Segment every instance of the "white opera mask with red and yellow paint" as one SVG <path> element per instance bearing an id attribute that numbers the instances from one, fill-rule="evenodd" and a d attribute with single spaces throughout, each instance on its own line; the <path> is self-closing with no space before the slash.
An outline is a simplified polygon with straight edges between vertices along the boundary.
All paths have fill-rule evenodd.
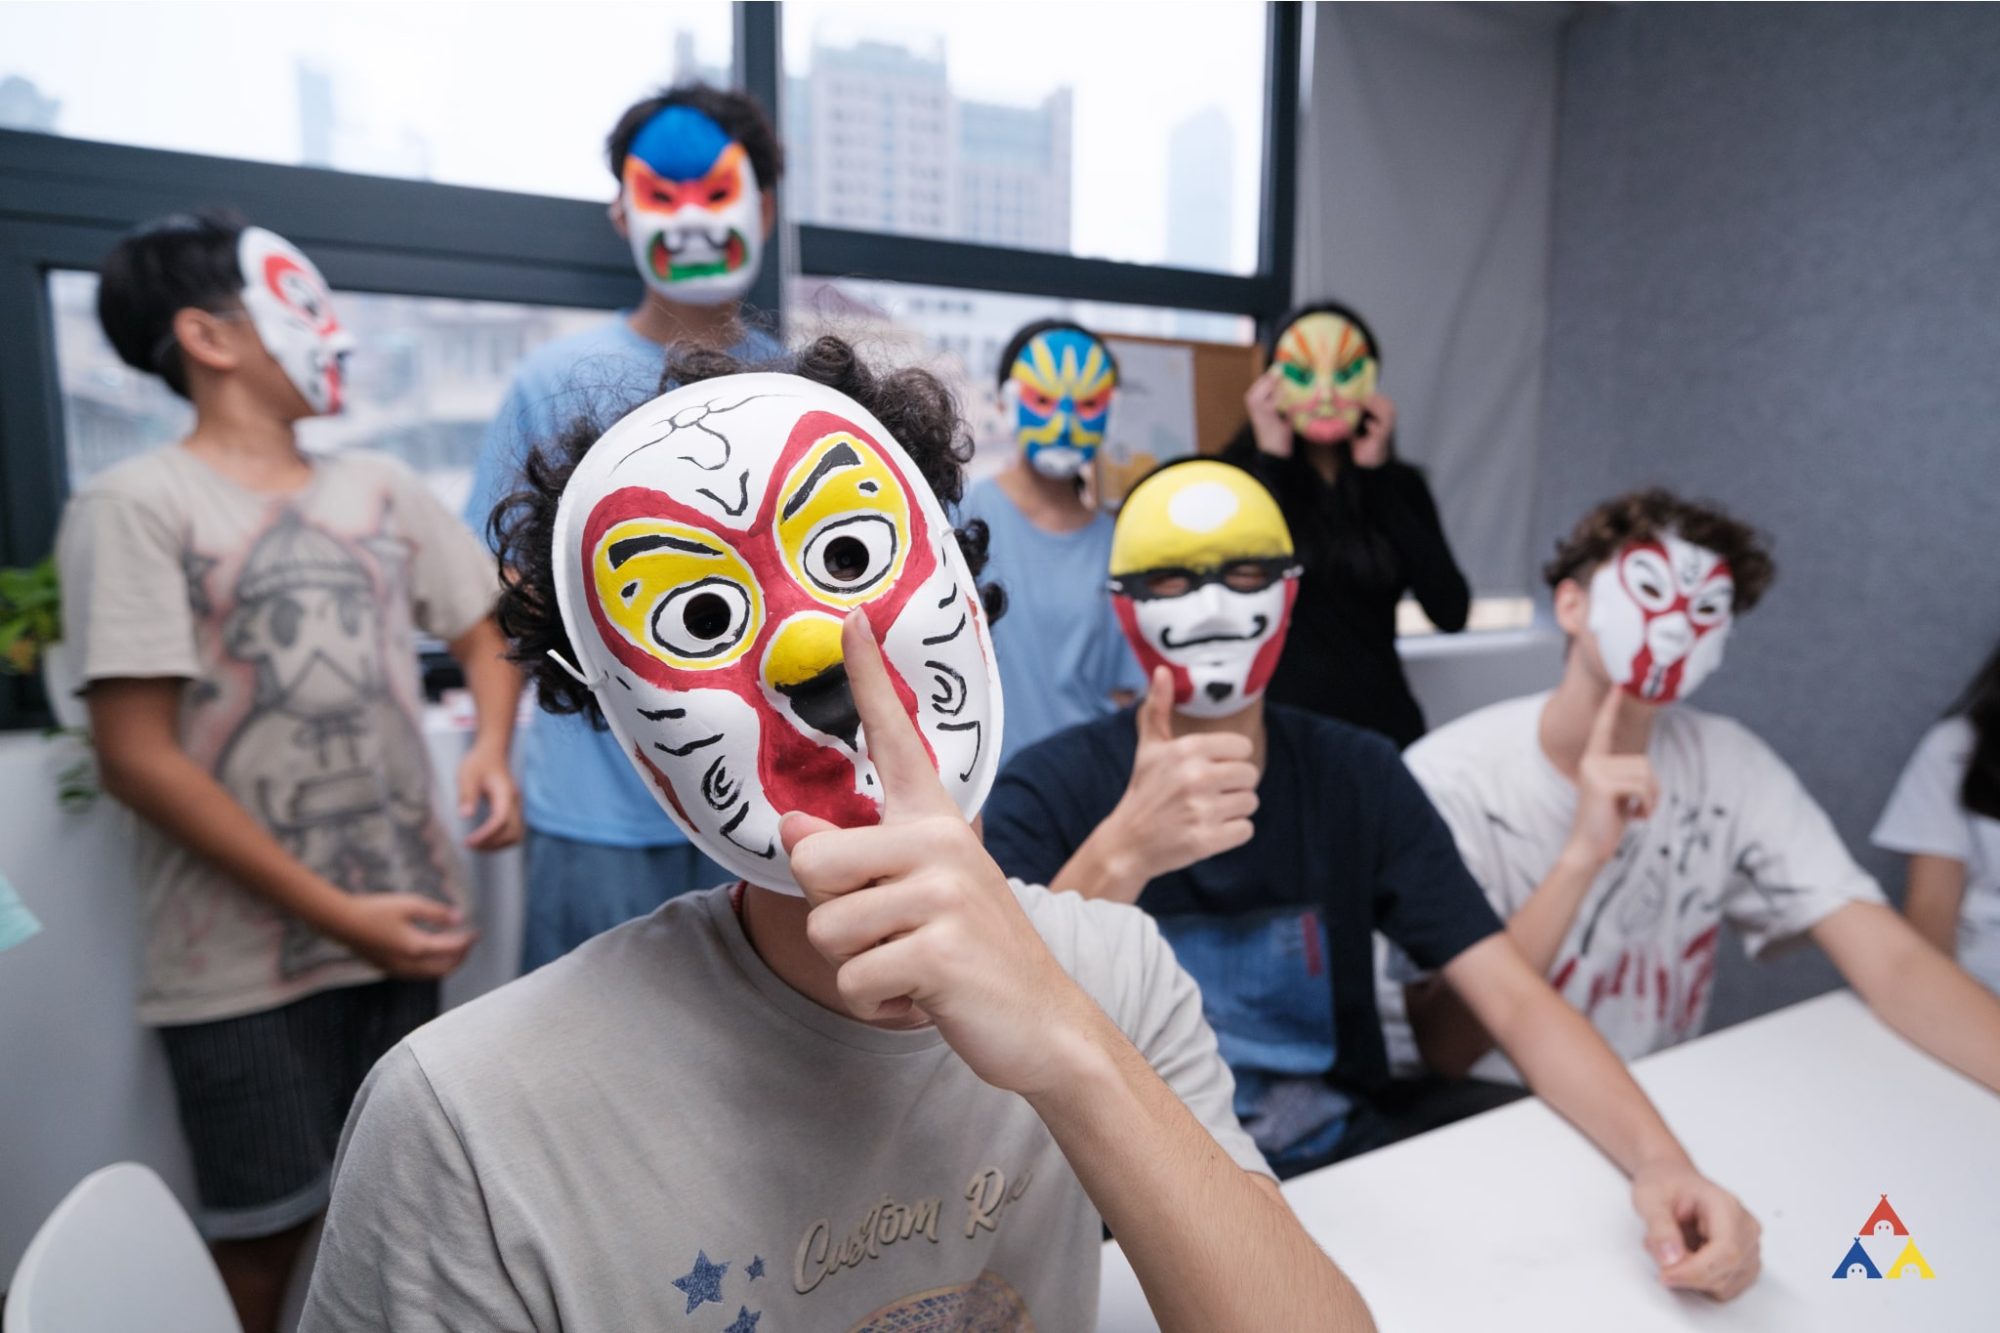
<path id="1" fill-rule="evenodd" d="M 989 791 L 1000 749 L 1002 702 L 985 612 L 955 536 L 922 473 L 891 434 L 858 403 L 831 388 L 793 375 L 731 375 L 682 386 L 634 410 L 598 439 L 578 465 L 559 500 L 553 557 L 560 610 L 579 668 L 627 757 L 675 821 L 704 853 L 754 885 L 798 893 L 778 831 L 780 816 L 797 809 L 849 828 L 880 822 L 881 792 L 847 682 L 841 648 L 842 618 L 863 608 L 897 688 L 956 804 L 971 818 Z"/>
<path id="2" fill-rule="evenodd" d="M 297 389 L 315 416 L 337 413 L 344 407 L 345 359 L 354 342 L 335 314 L 328 286 L 310 259 L 279 235 L 260 227 L 247 227 L 239 236 L 237 258 L 244 285 L 240 299 L 262 344 Z"/>
<path id="3" fill-rule="evenodd" d="M 1317 311 L 1302 316 L 1283 330 L 1274 347 L 1273 364 L 1279 372 L 1276 406 L 1296 433 L 1318 444 L 1330 444 L 1353 436 L 1379 383 L 1379 358 L 1369 337 L 1352 320 L 1331 311 Z"/>
<path id="4" fill-rule="evenodd" d="M 689 106 L 675 105 L 663 109 L 638 132 L 621 168 L 622 198 L 628 239 L 636 265 L 648 286 L 672 301 L 712 306 L 744 296 L 755 278 L 764 237 L 762 190 L 743 143 L 732 139 L 711 117 Z"/>
<path id="5" fill-rule="evenodd" d="M 1588 624 L 1611 682 L 1637 699 L 1661 705 L 1686 697 L 1720 664 L 1733 615 L 1734 581 L 1728 563 L 1711 551 L 1669 532 L 1654 540 L 1632 543 L 1601 565 L 1591 578 Z"/>
<path id="6" fill-rule="evenodd" d="M 1192 716 L 1223 717 L 1237 713 L 1261 695 L 1274 673 L 1285 637 L 1301 571 L 1286 522 L 1270 493 L 1248 472 L 1220 461 L 1201 459 L 1165 467 L 1146 478 L 1131 493 L 1120 510 L 1114 534 L 1110 569 L 1114 608 L 1129 641 L 1149 676 L 1161 664 L 1172 670 L 1176 711 Z"/>

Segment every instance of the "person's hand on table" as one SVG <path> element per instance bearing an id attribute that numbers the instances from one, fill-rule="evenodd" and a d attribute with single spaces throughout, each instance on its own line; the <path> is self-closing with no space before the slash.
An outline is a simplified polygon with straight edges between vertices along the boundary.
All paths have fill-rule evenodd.
<path id="1" fill-rule="evenodd" d="M 1003 875 L 942 785 L 920 737 L 894 690 L 864 612 L 850 613 L 843 628 L 843 657 L 869 757 L 883 785 L 882 821 L 876 826 L 846 829 L 798 811 L 785 815 L 780 831 L 796 878 L 811 905 L 806 936 L 835 967 L 839 995 L 856 1018 L 870 1022 L 929 1020 L 979 1077 L 997 1087 L 1032 1097 L 1060 1085 L 1074 1056 L 1110 1022 L 1053 958 Z"/>
<path id="2" fill-rule="evenodd" d="M 1698 1292 L 1724 1302 L 1747 1290 L 1760 1271 L 1760 1225 L 1734 1196 L 1702 1175 L 1684 1160 L 1642 1166 L 1632 1177 L 1632 1203 L 1645 1225 L 1644 1245 L 1658 1267 L 1661 1280 L 1669 1287 Z"/>

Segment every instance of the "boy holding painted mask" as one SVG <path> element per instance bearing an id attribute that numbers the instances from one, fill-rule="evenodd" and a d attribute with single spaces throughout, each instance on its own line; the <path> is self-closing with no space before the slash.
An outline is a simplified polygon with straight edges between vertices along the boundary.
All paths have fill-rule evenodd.
<path id="1" fill-rule="evenodd" d="M 1664 1281 L 1727 1299 L 1757 1274 L 1757 1226 L 1732 1196 L 1702 1177 L 1609 1049 L 1522 961 L 1455 854 L 1448 833 L 1386 739 L 1263 699 L 1287 630 L 1301 567 L 1276 501 L 1247 471 L 1207 458 L 1159 468 L 1132 491 L 1120 513 L 1110 567 L 1118 614 L 1153 683 L 1138 709 L 1064 732 L 1024 751 L 1000 777 L 984 817 L 987 848 L 1012 876 L 1146 908 L 1202 990 L 1204 1010 L 1237 1080 L 1237 1113 L 1281 1172 L 1300 1171 L 1378 1143 L 1386 1132 L 1377 1106 L 1390 1072 L 1376 1011 L 1372 938 L 1378 929 L 1441 974 L 1526 1068 L 1536 1089 L 1632 1177 L 1634 1203 Z M 1679 1218 L 1693 1218 L 1703 1242 L 1690 1252 Z"/>
<path id="2" fill-rule="evenodd" d="M 289 1272 L 310 1221 L 324 1207 L 336 1135 L 364 1071 L 402 1035 L 437 1013 L 439 982 L 471 948 L 454 849 L 433 813 L 414 632 L 442 638 L 464 667 L 479 719 L 458 783 L 463 812 L 489 807 L 468 844 L 493 849 L 519 838 L 518 805 L 506 758 L 519 683 L 490 612 L 499 587 L 488 552 L 404 465 L 378 454 L 303 455 L 294 423 L 341 409 L 349 338 L 314 264 L 281 237 L 223 214 L 168 217 L 127 236 L 104 262 L 98 308 L 106 334 L 126 363 L 159 376 L 196 408 L 192 434 L 102 473 L 69 502 L 58 541 L 66 634 L 81 670 L 105 791 L 140 814 L 138 884 L 143 941 L 139 1020 L 160 1029 L 195 1170 L 202 1224 L 246 1331 L 274 1328 Z"/>
<path id="3" fill-rule="evenodd" d="M 545 345 L 528 357 L 488 431 L 464 515 L 473 528 L 485 533 L 497 506 L 520 487 L 531 441 L 552 438 L 578 415 L 606 424 L 657 393 L 669 345 L 726 349 L 745 360 L 762 361 L 781 351 L 775 338 L 746 318 L 743 306 L 773 227 L 783 154 L 774 132 L 756 101 L 738 92 L 685 84 L 636 103 L 622 116 L 607 140 L 608 165 L 620 188 L 609 219 L 627 243 L 644 286 L 635 308 L 586 332 Z M 608 737 L 573 716 L 544 715 L 525 731 L 519 747 L 527 826 L 526 875 L 528 899 L 521 960 L 523 971 L 539 966 L 610 926 L 649 911 L 667 897 L 714 881 L 721 874 L 659 810 Z"/>
<path id="4" fill-rule="evenodd" d="M 2000 1003 L 1917 935 L 1848 853 L 1829 820 L 1785 763 L 1742 725 L 1681 703 L 1720 663 L 1734 617 L 1753 608 L 1773 580 L 1774 566 L 1757 533 L 1722 511 L 1657 489 L 1617 496 L 1584 515 L 1545 569 L 1558 623 L 1571 638 L 1562 677 L 1552 691 L 1490 706 L 1444 727 L 1408 751 L 1408 764 L 1450 827 L 1462 855 L 1527 960 L 1629 1060 L 1698 1035 L 1706 1016 L 1723 922 L 1739 930 L 1753 955 L 1810 936 L 1883 1020 L 1938 1058 L 2000 1091 Z M 1398 1052 L 1446 1073 L 1518 1080 L 1472 1015 L 1402 958 L 1386 971 L 1381 998 Z"/>
<path id="5" fill-rule="evenodd" d="M 1103 341 L 1076 324 L 1046 319 L 1027 325 L 1014 336 L 1000 358 L 998 382 L 1017 449 L 999 474 L 972 487 L 961 508 L 961 518 L 985 522 L 993 537 L 992 576 L 1008 594 L 1010 611 L 994 630 L 999 669 L 1011 710 L 1003 761 L 1029 743 L 1070 726 L 1099 717 L 1137 696 L 1146 683 L 1116 626 L 1100 575 L 1111 548 L 1112 516 L 1085 503 L 1083 489 L 1115 407 L 1118 362 Z"/>
<path id="6" fill-rule="evenodd" d="M 754 373 L 717 354 L 677 359 L 678 387 L 609 429 L 573 429 L 504 520 L 502 555 L 519 574 L 502 615 L 548 706 L 602 715 L 636 776 L 700 847 L 742 881 L 679 897 L 414 1035 L 379 1064 L 352 1117 L 304 1324 L 307 1333 L 395 1328 L 1086 1329 L 1094 1324 L 1102 1218 L 1116 1230 L 1166 1328 L 1371 1328 L 1358 1296 L 1297 1224 L 1230 1111 L 1229 1081 L 1191 983 L 1142 914 L 1006 881 L 970 828 L 996 765 L 1003 713 L 980 575 L 984 534 L 946 524 L 968 448 L 950 392 L 923 371 L 874 375 L 836 338 L 802 351 L 791 374 Z"/>

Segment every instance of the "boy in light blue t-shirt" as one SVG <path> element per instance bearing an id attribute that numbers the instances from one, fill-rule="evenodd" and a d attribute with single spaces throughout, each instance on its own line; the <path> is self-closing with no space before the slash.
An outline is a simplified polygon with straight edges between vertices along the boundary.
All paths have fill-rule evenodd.
<path id="1" fill-rule="evenodd" d="M 763 110 L 745 94 L 686 84 L 636 103 L 622 116 L 607 143 L 610 168 L 622 187 L 610 217 L 630 245 L 647 290 L 640 306 L 598 327 L 543 346 L 526 359 L 485 438 L 465 515 L 476 530 L 487 534 L 494 509 L 518 488 L 528 451 L 583 416 L 605 424 L 659 393 L 669 344 L 719 347 L 744 360 L 767 360 L 783 350 L 772 336 L 742 319 L 742 298 L 754 278 L 760 251 L 776 217 L 774 187 L 782 169 L 782 150 Z M 726 881 L 728 874 L 691 846 L 641 783 L 609 732 L 596 730 L 580 717 L 543 713 L 522 733 L 517 746 L 526 825 L 527 913 L 520 966 L 531 971 L 600 932 L 653 909 L 676 894 Z"/>
<path id="2" fill-rule="evenodd" d="M 1147 682 L 1115 619 L 1105 581 L 1113 529 L 1112 515 L 1091 510 L 1080 497 L 1079 479 L 1102 441 L 1117 383 L 1117 362 L 1103 342 L 1077 325 L 1051 319 L 1027 325 L 1015 335 L 999 361 L 999 381 L 1020 450 L 1000 474 L 973 486 L 959 508 L 959 520 L 983 520 L 991 531 L 988 573 L 1008 594 L 1008 612 L 992 628 L 1006 706 L 1001 762 L 1043 737 L 1106 714 L 1142 693 Z"/>

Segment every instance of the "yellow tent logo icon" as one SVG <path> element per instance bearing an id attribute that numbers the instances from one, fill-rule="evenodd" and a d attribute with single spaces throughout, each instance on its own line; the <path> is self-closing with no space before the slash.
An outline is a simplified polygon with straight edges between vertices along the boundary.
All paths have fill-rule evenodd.
<path id="1" fill-rule="evenodd" d="M 1898 1256 L 1889 1266 L 1885 1276 L 1891 1280 L 1909 1276 L 1930 1279 L 1934 1277 L 1934 1273 L 1916 1245 L 1914 1239 L 1909 1239 Z"/>

